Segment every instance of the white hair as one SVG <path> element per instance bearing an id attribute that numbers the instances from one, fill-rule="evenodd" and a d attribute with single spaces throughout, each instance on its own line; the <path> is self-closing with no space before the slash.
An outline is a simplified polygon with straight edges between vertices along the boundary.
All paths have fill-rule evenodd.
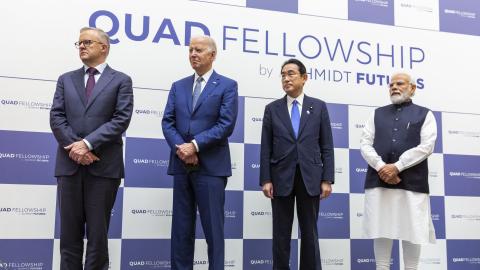
<path id="1" fill-rule="evenodd" d="M 207 41 L 208 48 L 212 53 L 212 51 L 216 53 L 217 51 L 216 43 L 215 43 L 214 39 L 209 36 L 205 35 L 198 35 L 193 37 L 189 40 L 191 41 L 195 39 L 201 39 Z"/>
<path id="2" fill-rule="evenodd" d="M 403 75 L 407 77 L 409 81 L 410 84 L 416 86 L 417 86 L 416 82 L 417 80 L 418 79 L 413 76 L 405 72 L 396 72 L 392 74 L 391 77 L 392 78 L 399 75 Z"/>

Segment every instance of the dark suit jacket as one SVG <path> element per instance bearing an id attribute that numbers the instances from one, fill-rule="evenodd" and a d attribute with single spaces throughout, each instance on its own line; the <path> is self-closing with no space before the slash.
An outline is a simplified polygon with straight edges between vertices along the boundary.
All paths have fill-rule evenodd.
<path id="1" fill-rule="evenodd" d="M 195 139 L 199 148 L 199 173 L 212 176 L 231 176 L 231 163 L 228 138 L 232 133 L 235 125 L 238 107 L 238 101 L 237 82 L 213 71 L 198 100 L 195 108 L 192 108 L 192 98 L 194 75 L 182 79 L 173 83 L 169 95 L 162 122 L 163 133 L 172 151 L 171 151 L 168 174 L 173 175 L 186 173 L 184 163 L 177 157 L 175 145 L 179 145 Z"/>
<path id="2" fill-rule="evenodd" d="M 286 96 L 267 105 L 265 109 L 263 121 L 261 145 L 260 170 L 260 186 L 269 181 L 273 183 L 274 196 L 286 196 L 290 194 L 293 188 L 296 166 L 299 165 L 306 189 L 311 196 L 315 196 L 321 194 L 321 181 L 326 180 L 334 183 L 334 150 L 330 122 L 325 102 L 305 95 L 302 107 L 298 139 L 295 138 L 288 110 Z"/>
<path id="3" fill-rule="evenodd" d="M 62 148 L 84 138 L 93 146 L 93 152 L 101 159 L 88 166 L 88 170 L 93 175 L 110 178 L 124 178 L 123 151 L 122 134 L 126 131 L 131 119 L 133 108 L 133 91 L 131 78 L 125 74 L 114 70 L 107 65 L 105 69 L 99 78 L 87 103 L 85 93 L 84 71 L 83 67 L 77 70 L 66 73 L 59 77 L 50 114 L 50 125 L 54 135 L 59 144 L 57 152 L 55 171 L 55 176 L 64 176 L 73 175 L 78 169 L 79 165 L 68 157 L 68 152 Z"/>

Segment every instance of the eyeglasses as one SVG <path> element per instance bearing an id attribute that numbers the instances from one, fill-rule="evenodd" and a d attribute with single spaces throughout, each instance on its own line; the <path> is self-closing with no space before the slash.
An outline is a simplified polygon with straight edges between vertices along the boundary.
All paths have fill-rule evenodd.
<path id="1" fill-rule="evenodd" d="M 76 42 L 74 44 L 77 49 L 80 48 L 80 47 L 82 44 L 86 47 L 90 47 L 93 43 L 98 43 L 103 45 L 105 43 L 102 43 L 97 41 L 91 40 L 84 40 Z"/>
<path id="2" fill-rule="evenodd" d="M 281 79 L 283 80 L 287 78 L 288 76 L 288 78 L 292 78 L 298 75 L 300 75 L 300 73 L 292 71 L 287 71 L 289 72 L 282 72 L 281 75 Z"/>

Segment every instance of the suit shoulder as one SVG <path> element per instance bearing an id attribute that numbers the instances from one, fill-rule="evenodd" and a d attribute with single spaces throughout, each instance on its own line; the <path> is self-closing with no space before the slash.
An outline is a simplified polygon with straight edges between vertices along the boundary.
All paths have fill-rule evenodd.
<path id="1" fill-rule="evenodd" d="M 307 96 L 304 97 L 307 99 L 307 100 L 304 100 L 304 103 L 308 100 L 311 102 L 315 104 L 321 105 L 322 106 L 326 106 L 326 102 L 318 98 Z"/>
<path id="2" fill-rule="evenodd" d="M 227 83 L 232 84 L 236 84 L 238 83 L 234 80 L 230 78 L 217 73 L 219 79 L 226 82 Z"/>
<path id="3" fill-rule="evenodd" d="M 270 107 L 269 108 L 278 106 L 285 102 L 285 98 L 280 98 L 278 99 L 277 99 L 273 101 L 272 101 L 266 105 L 266 107 Z"/>
<path id="4" fill-rule="evenodd" d="M 82 72 L 82 68 L 74 70 L 72 70 L 64 73 L 59 76 L 59 79 L 67 77 L 70 77 L 77 73 Z"/>

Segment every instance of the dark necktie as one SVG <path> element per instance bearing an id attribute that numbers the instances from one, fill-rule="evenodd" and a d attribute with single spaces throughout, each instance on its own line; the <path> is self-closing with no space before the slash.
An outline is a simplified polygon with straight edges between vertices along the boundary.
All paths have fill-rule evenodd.
<path id="1" fill-rule="evenodd" d="M 292 103 L 291 115 L 291 119 L 292 125 L 294 132 L 296 138 L 298 138 L 299 125 L 300 121 L 300 116 L 299 109 L 297 104 L 298 104 L 297 100 L 294 100 Z"/>
<path id="2" fill-rule="evenodd" d="M 192 109 L 195 109 L 196 104 L 201 93 L 201 84 L 204 78 L 200 77 L 196 80 L 196 83 L 194 89 L 192 101 Z"/>
<path id="3" fill-rule="evenodd" d="M 94 77 L 97 72 L 98 72 L 95 68 L 91 67 L 90 66 L 87 70 L 88 77 L 86 85 L 86 98 L 88 102 L 88 100 L 92 93 L 93 89 L 95 85 L 95 79 Z"/>

